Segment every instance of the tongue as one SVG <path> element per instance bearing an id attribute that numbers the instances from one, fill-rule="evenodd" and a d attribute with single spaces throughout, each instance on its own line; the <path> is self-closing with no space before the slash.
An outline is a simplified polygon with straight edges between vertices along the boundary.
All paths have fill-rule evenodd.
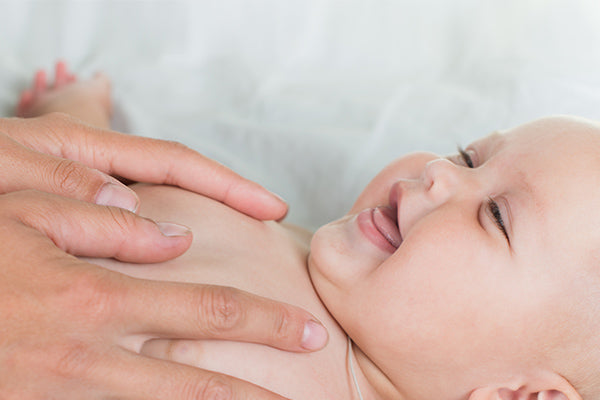
<path id="1" fill-rule="evenodd" d="M 379 207 L 374 210 L 373 215 L 374 224 L 380 233 L 396 248 L 400 246 L 402 239 L 398 227 L 397 222 L 397 218 L 391 208 L 387 207 Z"/>

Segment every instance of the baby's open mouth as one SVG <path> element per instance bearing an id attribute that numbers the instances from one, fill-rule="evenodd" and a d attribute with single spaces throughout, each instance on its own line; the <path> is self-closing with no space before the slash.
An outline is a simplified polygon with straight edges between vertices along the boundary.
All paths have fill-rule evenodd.
<path id="1" fill-rule="evenodd" d="M 402 238 L 399 230 L 397 212 L 392 207 L 386 206 L 381 206 L 374 209 L 373 214 L 373 221 L 375 226 L 382 236 L 386 238 L 389 243 L 395 248 L 398 248 L 402 242 Z"/>

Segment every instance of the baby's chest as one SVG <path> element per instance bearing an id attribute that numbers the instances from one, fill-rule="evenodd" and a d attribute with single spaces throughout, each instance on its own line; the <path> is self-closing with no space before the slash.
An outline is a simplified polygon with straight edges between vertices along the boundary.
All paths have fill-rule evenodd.
<path id="1" fill-rule="evenodd" d="M 309 354 L 290 353 L 255 344 L 220 341 L 172 340 L 151 340 L 142 346 L 142 352 L 155 357 L 167 359 L 234 376 L 254 383 L 293 399 L 349 399 L 345 369 L 346 340 L 344 334 L 322 304 L 315 292 L 306 269 L 307 243 L 299 242 L 276 223 L 265 223 L 251 219 L 213 201 L 169 188 L 158 187 L 155 198 L 142 196 L 146 214 L 157 220 L 185 222 L 194 232 L 194 240 L 189 250 L 178 258 L 164 263 L 143 266 L 118 263 L 110 260 L 99 260 L 100 264 L 123 273 L 145 279 L 228 286 L 304 308 L 326 325 L 330 336 L 329 344 L 321 351 Z M 165 207 L 168 203 L 178 207 Z"/>
<path id="2" fill-rule="evenodd" d="M 304 264 L 306 254 L 289 255 L 299 251 L 289 248 L 282 253 L 263 246 L 248 249 L 197 240 L 185 255 L 162 266 L 154 266 L 146 272 L 148 278 L 207 284 L 230 286 L 255 294 L 305 308 L 326 324 L 332 339 L 326 348 L 316 353 L 304 354 L 284 352 L 261 345 L 213 340 L 209 341 L 185 340 L 155 340 L 148 342 L 141 351 L 150 356 L 162 358 L 229 375 L 254 383 L 293 399 L 348 399 L 344 368 L 345 336 L 320 302 L 313 288 Z"/>
<path id="3" fill-rule="evenodd" d="M 288 353 L 261 345 L 221 341 L 167 340 L 154 340 L 147 343 L 142 349 L 142 353 L 153 357 L 165 359 L 229 375 L 259 385 L 288 398 L 297 399 L 350 399 L 344 376 L 346 371 L 338 369 L 343 365 L 336 355 L 343 354 L 333 349 L 325 349 L 318 353 L 306 354 Z"/>

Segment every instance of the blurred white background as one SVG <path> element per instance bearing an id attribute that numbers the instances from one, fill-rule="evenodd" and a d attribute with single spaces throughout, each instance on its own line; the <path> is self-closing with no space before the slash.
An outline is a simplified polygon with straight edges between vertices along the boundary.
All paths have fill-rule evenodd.
<path id="1" fill-rule="evenodd" d="M 312 229 L 345 213 L 368 180 L 390 160 L 414 149 L 448 153 L 482 135 L 549 114 L 573 114 L 600 120 L 600 2 L 593 0 L 361 0 L 175 0 L 171 1 L 63 0 L 0 0 L 0 115 L 10 116 L 20 91 L 29 84 L 36 68 L 52 68 L 56 59 L 65 59 L 82 78 L 102 69 L 113 79 L 117 129 L 142 135 L 179 140 L 224 163 L 283 196 L 292 205 L 288 220 Z"/>

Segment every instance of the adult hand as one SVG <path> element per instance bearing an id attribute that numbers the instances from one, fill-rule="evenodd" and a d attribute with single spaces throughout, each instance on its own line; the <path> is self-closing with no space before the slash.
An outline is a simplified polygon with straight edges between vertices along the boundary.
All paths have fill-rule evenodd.
<path id="1" fill-rule="evenodd" d="M 261 342 L 286 350 L 307 351 L 324 346 L 327 338 L 324 328 L 315 325 L 310 314 L 291 306 L 279 304 L 229 288 L 141 280 L 100 268 L 72 256 L 111 257 L 130 262 L 156 262 L 177 256 L 190 246 L 191 235 L 181 226 L 153 222 L 120 208 L 101 206 L 39 191 L 26 190 L 0 195 L 0 241 L 3 245 L 0 264 L 0 392 L 3 399 L 35 399 L 50 398 L 73 399 L 225 399 L 282 399 L 276 395 L 252 385 L 229 377 L 174 363 L 142 356 L 138 352 L 143 342 L 150 337 L 228 339 Z"/>
<path id="2" fill-rule="evenodd" d="M 93 127 L 65 114 L 54 113 L 35 118 L 0 118 L 0 194 L 25 189 L 36 189 L 98 204 L 116 206 L 133 211 L 137 209 L 139 200 L 133 191 L 110 175 L 114 175 L 133 181 L 174 185 L 208 196 L 257 219 L 282 219 L 287 211 L 287 205 L 279 198 L 257 184 L 243 178 L 227 168 L 178 143 L 128 135 Z"/>

